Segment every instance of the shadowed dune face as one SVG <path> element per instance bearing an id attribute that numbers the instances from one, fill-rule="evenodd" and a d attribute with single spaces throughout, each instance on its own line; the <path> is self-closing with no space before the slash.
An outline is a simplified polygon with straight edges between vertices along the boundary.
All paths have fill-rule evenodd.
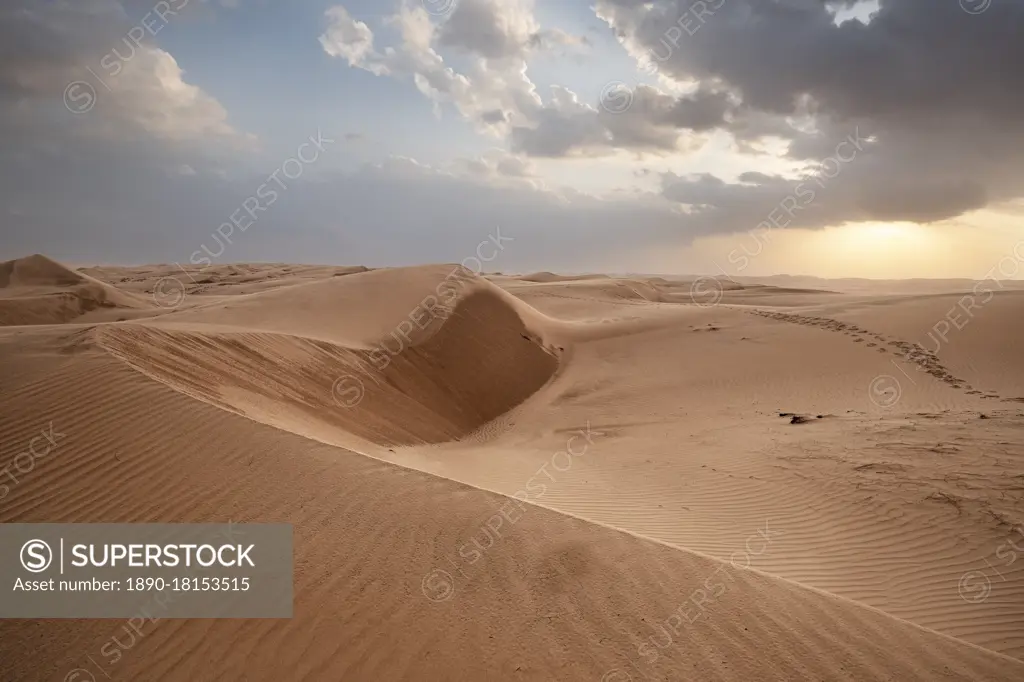
<path id="1" fill-rule="evenodd" d="M 132 325 L 103 328 L 99 336 L 103 346 L 139 370 L 190 395 L 254 419 L 330 442 L 345 442 L 348 435 L 383 446 L 447 442 L 462 438 L 521 403 L 553 377 L 559 366 L 558 348 L 547 344 L 543 329 L 530 328 L 504 295 L 487 285 L 471 292 L 420 331 L 421 338 L 392 333 L 371 350 L 353 349 L 321 340 L 270 333 L 210 333 Z"/>

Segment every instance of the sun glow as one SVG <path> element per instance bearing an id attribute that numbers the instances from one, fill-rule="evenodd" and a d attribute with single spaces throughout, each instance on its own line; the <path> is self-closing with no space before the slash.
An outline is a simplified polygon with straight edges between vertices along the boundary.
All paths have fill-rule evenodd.
<path id="1" fill-rule="evenodd" d="M 684 256 L 694 271 L 715 270 L 733 275 L 764 276 L 781 273 L 827 277 L 861 277 L 881 279 L 966 277 L 980 278 L 1024 240 L 1016 215 L 977 214 L 968 222 L 951 222 L 926 225 L 904 222 L 877 222 L 850 224 L 817 230 L 798 229 L 711 236 L 697 240 Z"/>
<path id="2" fill-rule="evenodd" d="M 816 233 L 806 243 L 809 252 L 807 256 L 814 258 L 829 271 L 849 275 L 884 278 L 900 276 L 901 272 L 917 276 L 927 276 L 935 262 L 944 260 L 944 239 L 927 227 L 911 223 L 861 223 L 826 229 Z"/>
<path id="3" fill-rule="evenodd" d="M 923 226 L 911 223 L 862 223 L 835 228 L 826 229 L 823 234 L 833 241 L 837 247 L 847 248 L 862 252 L 874 252 L 877 248 L 896 249 L 931 249 L 935 243 L 935 235 Z"/>

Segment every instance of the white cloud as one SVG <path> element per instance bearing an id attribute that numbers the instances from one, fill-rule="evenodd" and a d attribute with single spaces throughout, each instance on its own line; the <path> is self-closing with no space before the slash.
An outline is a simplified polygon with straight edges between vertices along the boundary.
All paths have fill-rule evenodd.
<path id="1" fill-rule="evenodd" d="M 230 137 L 238 135 L 228 122 L 227 112 L 219 102 L 200 88 L 185 81 L 183 73 L 173 56 L 161 49 L 143 45 L 132 59 L 124 63 L 124 69 L 117 77 L 108 79 L 109 92 L 97 89 L 97 120 L 105 124 L 110 135 L 123 135 L 122 125 L 129 125 L 156 137 L 171 140 L 192 140 L 218 136 Z"/>
<path id="2" fill-rule="evenodd" d="M 335 57 L 342 57 L 346 59 L 350 66 L 364 66 L 369 58 L 380 59 L 373 49 L 374 34 L 364 22 L 357 21 L 350 16 L 346 8 L 342 6 L 336 6 L 327 10 L 325 15 L 329 22 L 328 30 L 318 39 L 328 55 Z"/>
<path id="3" fill-rule="evenodd" d="M 505 59 L 494 60 L 483 57 L 473 58 L 466 73 L 455 72 L 435 49 L 438 43 L 438 30 L 423 7 L 403 4 L 395 14 L 387 19 L 387 24 L 398 28 L 401 38 L 399 46 L 375 49 L 373 32 L 362 22 L 356 21 L 342 7 L 328 9 L 329 28 L 319 39 L 329 55 L 346 58 L 350 65 L 376 74 L 410 78 L 420 92 L 438 104 L 450 103 L 467 119 L 478 124 L 481 129 L 496 132 L 503 131 L 505 122 L 529 117 L 542 106 L 533 84 L 526 75 L 526 62 L 510 53 Z M 494 117 L 494 112 L 503 112 L 500 118 Z"/>
<path id="4" fill-rule="evenodd" d="M 113 0 L 83 0 L 73 3 L 37 3 L 30 0 L 13 0 L 0 11 L 0 118 L 16 136 L 47 123 L 43 114 L 62 100 L 69 111 L 62 132 L 119 137 L 137 134 L 173 141 L 195 140 L 213 137 L 243 139 L 228 122 L 227 112 L 214 97 L 184 80 L 184 74 L 172 55 L 154 44 L 141 25 L 131 25 L 121 4 Z"/>

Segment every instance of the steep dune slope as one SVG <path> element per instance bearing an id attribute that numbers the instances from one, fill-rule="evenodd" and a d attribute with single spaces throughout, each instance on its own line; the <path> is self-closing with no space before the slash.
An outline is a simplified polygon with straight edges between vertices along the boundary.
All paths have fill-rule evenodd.
<path id="1" fill-rule="evenodd" d="M 524 401 L 554 376 L 565 347 L 556 345 L 557 330 L 545 324 L 545 318 L 483 279 L 469 276 L 437 305 L 425 309 L 420 302 L 432 289 L 419 286 L 422 273 L 396 271 L 361 275 L 247 297 L 242 310 L 223 315 L 208 309 L 168 318 L 155 325 L 114 325 L 98 331 L 102 344 L 131 365 L 184 392 L 252 418 L 330 442 L 358 445 L 345 439 L 347 434 L 383 446 L 444 442 L 464 437 Z M 387 334 L 371 342 L 369 336 L 386 328 L 380 317 L 368 320 L 346 309 L 344 295 L 354 287 L 347 281 L 363 277 L 390 282 L 393 293 L 404 283 L 409 306 Z M 257 305 L 273 320 L 274 310 L 290 311 L 292 324 L 318 337 L 312 338 L 261 331 L 225 331 L 232 327 L 203 325 L 200 320 L 211 319 L 238 324 Z M 347 323 L 338 342 L 327 341 L 341 321 Z M 312 309 L 290 306 L 295 296 L 302 296 Z M 336 316 L 324 319 L 324 310 L 333 308 Z"/>

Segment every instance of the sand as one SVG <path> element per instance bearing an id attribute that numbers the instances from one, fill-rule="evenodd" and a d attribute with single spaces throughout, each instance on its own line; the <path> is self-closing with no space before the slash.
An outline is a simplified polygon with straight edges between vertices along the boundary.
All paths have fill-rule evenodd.
<path id="1" fill-rule="evenodd" d="M 914 283 L 902 294 L 886 283 L 814 281 L 742 282 L 642 276 L 477 275 L 452 265 L 386 269 L 239 264 L 184 271 L 174 266 L 69 268 L 37 255 L 0 265 L 0 465 L 44 427 L 61 434 L 52 457 L 36 460 L 0 502 L 2 522 L 287 522 L 295 527 L 295 616 L 290 620 L 159 620 L 101 672 L 116 680 L 918 680 L 1024 680 L 1024 400 L 1024 293 L 1007 286 L 962 305 L 975 283 Z M 113 620 L 0 621 L 0 680 L 64 680 L 124 626 Z"/>
<path id="2" fill-rule="evenodd" d="M 150 307 L 148 303 L 142 299 L 83 273 L 74 271 L 44 256 L 37 254 L 29 257 L 0 263 L 0 326 L 47 324 L 68 322 L 96 309 L 118 309 L 127 310 Z"/>

